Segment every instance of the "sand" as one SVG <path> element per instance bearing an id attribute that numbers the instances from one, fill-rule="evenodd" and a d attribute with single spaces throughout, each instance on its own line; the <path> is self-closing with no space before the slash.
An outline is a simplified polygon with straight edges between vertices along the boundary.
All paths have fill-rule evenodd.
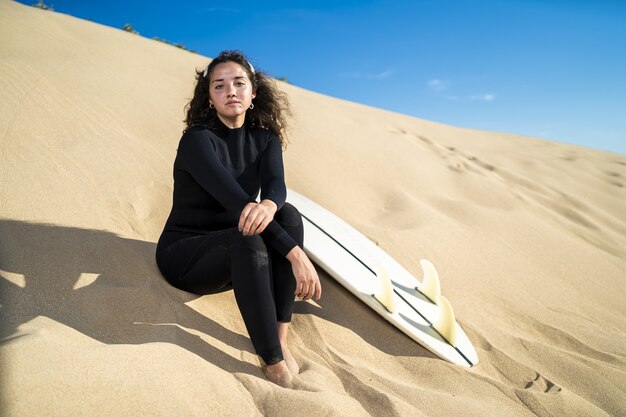
<path id="1" fill-rule="evenodd" d="M 302 370 L 293 389 L 283 389 L 265 380 L 231 292 L 201 297 L 171 288 L 161 277 L 153 260 L 156 242 L 171 205 L 172 165 L 183 124 L 183 107 L 192 94 L 194 69 L 206 65 L 208 58 L 116 29 L 72 17 L 0 0 L 0 252 L 0 414 L 7 416 L 368 416 L 579 416 L 626 415 L 626 156 L 510 134 L 459 128 L 401 115 L 325 96 L 281 82 L 295 109 L 289 145 L 284 154 L 287 185 L 336 213 L 387 251 L 415 275 L 420 276 L 419 259 L 428 258 L 438 267 L 444 293 L 455 308 L 457 319 L 477 349 L 481 363 L 468 370 L 440 360 L 387 323 L 319 269 L 324 292 L 320 302 L 297 302 L 290 334 L 291 349 Z"/>

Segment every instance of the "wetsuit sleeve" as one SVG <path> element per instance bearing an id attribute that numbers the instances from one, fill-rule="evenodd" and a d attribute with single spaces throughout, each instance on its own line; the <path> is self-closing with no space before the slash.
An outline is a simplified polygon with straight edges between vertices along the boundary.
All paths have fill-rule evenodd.
<path id="1" fill-rule="evenodd" d="M 248 195 L 241 187 L 234 177 L 228 172 L 219 159 L 211 141 L 199 132 L 192 132 L 182 137 L 178 151 L 184 166 L 191 176 L 226 209 L 235 214 L 234 221 L 236 225 L 243 209 L 249 202 L 256 202 L 255 198 Z M 293 239 L 280 225 L 276 220 L 272 220 L 261 234 L 282 256 L 286 256 L 297 244 Z"/>
<path id="2" fill-rule="evenodd" d="M 269 199 L 276 203 L 278 211 L 286 201 L 286 187 L 284 179 L 284 170 L 281 144 L 279 138 L 275 135 L 271 135 L 270 139 L 261 161 L 261 175 L 262 179 L 261 194 L 261 199 Z"/>
<path id="3" fill-rule="evenodd" d="M 276 220 L 272 220 L 261 234 L 261 236 L 267 239 L 270 245 L 280 253 L 284 257 L 288 256 L 287 255 L 297 244 L 293 239 L 283 228 Z"/>
<path id="4" fill-rule="evenodd" d="M 180 142 L 178 152 L 185 168 L 195 180 L 225 208 L 240 215 L 244 207 L 250 202 L 254 203 L 255 199 L 247 194 L 232 175 L 228 172 L 219 159 L 211 141 L 200 132 L 192 132 L 183 136 Z"/>
<path id="5" fill-rule="evenodd" d="M 281 144 L 279 138 L 275 135 L 271 135 L 266 149 L 262 157 L 261 164 L 261 176 L 262 180 L 261 191 L 261 200 L 266 199 L 272 200 L 277 206 L 277 211 L 281 209 L 285 202 L 286 198 L 286 187 L 284 179 L 284 170 Z M 273 246 L 281 255 L 286 256 L 297 244 L 291 237 L 276 221 L 272 221 L 260 235 L 269 239 Z"/>

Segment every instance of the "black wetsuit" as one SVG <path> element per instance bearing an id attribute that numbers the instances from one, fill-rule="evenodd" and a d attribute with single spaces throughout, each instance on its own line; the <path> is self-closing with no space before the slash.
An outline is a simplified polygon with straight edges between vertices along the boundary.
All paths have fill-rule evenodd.
<path id="1" fill-rule="evenodd" d="M 291 319 L 296 281 L 286 256 L 296 245 L 303 246 L 303 228 L 301 215 L 294 206 L 285 202 L 286 194 L 281 144 L 277 136 L 264 129 L 244 127 L 231 129 L 216 118 L 210 124 L 191 127 L 182 135 L 174 164 L 173 207 L 157 245 L 156 260 L 161 273 L 169 283 L 178 288 L 198 294 L 215 293 L 233 288 L 236 300 L 255 350 L 267 364 L 276 363 L 283 359 L 277 332 L 277 321 L 288 323 Z M 262 199 L 270 199 L 279 207 L 273 220 L 260 235 L 245 236 L 238 229 L 239 218 L 244 207 L 258 196 L 260 188 Z"/>

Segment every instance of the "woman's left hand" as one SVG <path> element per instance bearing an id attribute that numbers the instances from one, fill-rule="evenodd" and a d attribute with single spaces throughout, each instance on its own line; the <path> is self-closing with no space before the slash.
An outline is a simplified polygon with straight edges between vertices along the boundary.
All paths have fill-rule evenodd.
<path id="1" fill-rule="evenodd" d="M 248 203 L 244 208 L 240 216 L 238 227 L 241 232 L 246 236 L 250 236 L 262 233 L 270 222 L 272 221 L 277 210 L 277 205 L 272 200 L 264 199 L 260 203 L 252 202 Z"/>

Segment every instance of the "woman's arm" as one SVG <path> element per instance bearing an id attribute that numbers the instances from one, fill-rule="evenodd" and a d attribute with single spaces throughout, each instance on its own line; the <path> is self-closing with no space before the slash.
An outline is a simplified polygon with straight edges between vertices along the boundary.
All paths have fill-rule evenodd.
<path id="1" fill-rule="evenodd" d="M 282 150 L 279 138 L 275 135 L 271 133 L 268 144 L 262 157 L 261 164 L 261 176 L 262 180 L 261 193 L 261 200 L 267 199 L 273 201 L 276 205 L 278 211 L 282 206 L 286 199 L 286 188 L 284 176 L 284 170 Z"/>
<path id="2" fill-rule="evenodd" d="M 196 181 L 224 207 L 229 211 L 236 213 L 239 220 L 239 226 L 244 226 L 240 223 L 245 222 L 248 212 L 242 217 L 243 211 L 250 203 L 259 204 L 243 190 L 234 177 L 228 172 L 219 159 L 211 141 L 206 136 L 206 132 L 195 131 L 186 133 L 181 140 L 178 151 L 184 167 Z M 284 256 L 297 245 L 288 233 L 273 219 L 263 231 L 263 236 L 267 238 L 270 245 Z M 266 205 L 276 204 L 273 200 L 262 203 Z"/>
<path id="3" fill-rule="evenodd" d="M 228 172 L 219 159 L 212 143 L 208 136 L 207 131 L 192 131 L 184 134 L 179 144 L 178 155 L 185 170 L 197 181 L 199 185 L 219 202 L 226 210 L 239 214 L 248 203 L 256 201 L 247 194 L 233 176 Z"/>

